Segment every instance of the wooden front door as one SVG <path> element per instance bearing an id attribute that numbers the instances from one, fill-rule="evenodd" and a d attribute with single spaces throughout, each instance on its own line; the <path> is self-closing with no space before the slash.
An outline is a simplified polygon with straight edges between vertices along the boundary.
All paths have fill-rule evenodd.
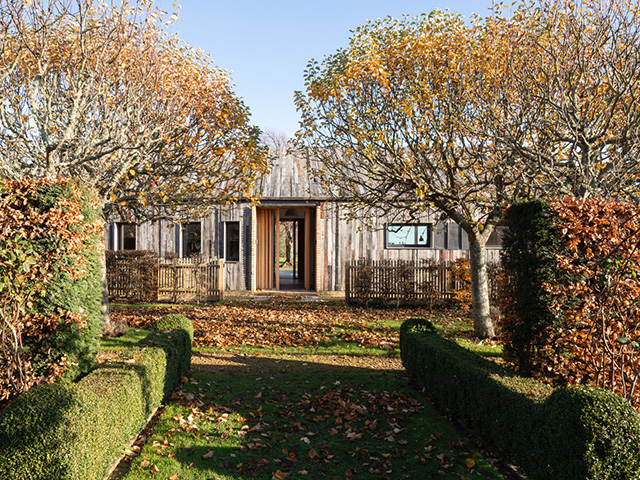
<path id="1" fill-rule="evenodd" d="M 279 237 L 280 207 L 256 207 L 256 271 L 255 284 L 257 290 L 280 290 L 279 259 Z M 304 281 L 304 289 L 309 291 L 315 289 L 316 228 L 315 207 L 306 207 L 304 211 L 304 218 L 299 217 L 300 227 L 298 231 L 298 262 L 299 272 Z"/>
<path id="2" fill-rule="evenodd" d="M 257 232 L 256 255 L 256 288 L 259 290 L 274 290 L 279 288 L 279 263 L 276 257 L 277 254 L 278 236 L 279 210 L 270 208 L 256 208 Z"/>

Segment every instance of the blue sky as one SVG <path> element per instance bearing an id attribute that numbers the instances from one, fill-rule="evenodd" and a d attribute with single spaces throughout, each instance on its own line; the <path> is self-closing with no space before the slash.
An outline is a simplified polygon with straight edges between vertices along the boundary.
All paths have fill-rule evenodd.
<path id="1" fill-rule="evenodd" d="M 299 117 L 293 102 L 294 91 L 303 89 L 303 74 L 309 59 L 320 59 L 347 45 L 351 30 L 370 19 L 427 13 L 437 8 L 458 12 L 468 19 L 472 13 L 487 14 L 491 0 L 462 1 L 372 0 L 274 0 L 270 1 L 216 0 L 182 0 L 177 29 L 180 38 L 210 54 L 217 66 L 230 71 L 237 95 L 243 98 L 252 113 L 252 123 L 262 128 L 284 133 L 291 137 L 297 129 Z M 169 11 L 174 2 L 170 0 L 157 0 L 157 5 Z"/>

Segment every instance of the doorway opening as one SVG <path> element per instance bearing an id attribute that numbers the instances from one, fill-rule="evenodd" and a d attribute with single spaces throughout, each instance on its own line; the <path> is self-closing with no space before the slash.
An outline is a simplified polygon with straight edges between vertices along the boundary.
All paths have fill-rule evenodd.
<path id="1" fill-rule="evenodd" d="M 257 207 L 257 258 L 256 285 L 258 290 L 310 291 L 315 289 L 315 207 Z"/>

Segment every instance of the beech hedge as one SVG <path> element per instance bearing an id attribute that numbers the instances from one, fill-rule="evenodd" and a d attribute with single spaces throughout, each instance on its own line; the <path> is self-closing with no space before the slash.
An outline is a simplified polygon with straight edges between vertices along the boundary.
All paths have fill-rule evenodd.
<path id="1" fill-rule="evenodd" d="M 101 257 L 103 249 L 104 224 L 99 201 L 95 193 L 82 187 L 75 181 L 60 179 L 52 181 L 26 179 L 18 181 L 0 180 L 0 313 L 5 321 L 0 322 L 2 349 L 0 375 L 0 401 L 12 399 L 37 384 L 49 383 L 63 374 L 69 381 L 87 373 L 93 366 L 102 327 L 102 268 Z"/>
<path id="2" fill-rule="evenodd" d="M 400 333 L 401 360 L 413 380 L 424 386 L 427 393 L 464 423 L 492 443 L 533 480 L 581 480 L 640 479 L 640 417 L 629 403 L 612 392 L 593 387 L 577 386 L 553 389 L 530 378 L 520 377 L 440 336 L 428 319 L 412 318 L 403 323 Z"/>
<path id="3" fill-rule="evenodd" d="M 162 330 L 152 332 L 136 346 L 126 350 L 115 360 L 102 365 L 74 384 L 60 383 L 37 386 L 21 396 L 4 410 L 0 418 L 0 478 L 7 480 L 102 480 L 123 452 L 124 447 L 144 425 L 166 395 L 180 382 L 181 376 L 190 365 L 193 326 L 186 317 L 163 319 L 158 323 Z"/>

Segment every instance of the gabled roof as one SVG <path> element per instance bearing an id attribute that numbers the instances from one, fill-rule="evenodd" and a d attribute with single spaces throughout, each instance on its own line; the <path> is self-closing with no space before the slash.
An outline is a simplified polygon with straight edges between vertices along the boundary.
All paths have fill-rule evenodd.
<path id="1" fill-rule="evenodd" d="M 286 147 L 278 149 L 270 148 L 269 153 L 273 162 L 271 172 L 258 180 L 256 188 L 261 200 L 284 201 L 326 200 L 328 196 L 323 190 L 321 184 L 315 180 L 309 166 L 317 165 L 317 160 L 298 150 Z"/>

